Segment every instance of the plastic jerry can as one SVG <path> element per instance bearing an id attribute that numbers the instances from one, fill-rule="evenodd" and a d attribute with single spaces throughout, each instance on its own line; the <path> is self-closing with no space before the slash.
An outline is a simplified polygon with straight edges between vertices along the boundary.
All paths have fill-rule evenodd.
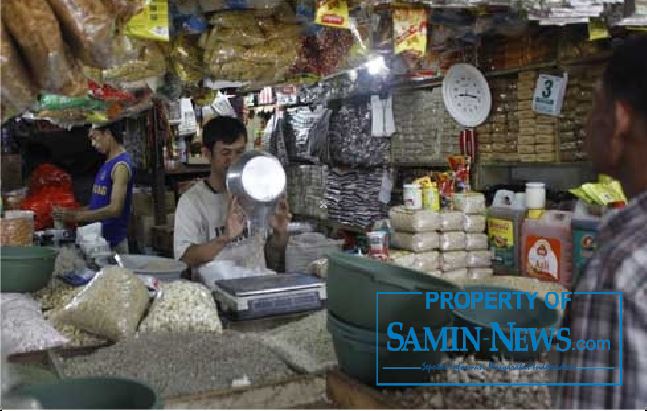
<path id="1" fill-rule="evenodd" d="M 596 242 L 596 238 L 601 218 L 591 216 L 573 217 L 571 222 L 573 249 L 573 272 L 577 274 L 581 272 L 586 263 L 591 257 L 597 246 Z"/>
<path id="2" fill-rule="evenodd" d="M 522 268 L 524 275 L 534 277 L 544 281 L 558 282 L 567 288 L 571 288 L 572 266 L 572 247 L 571 228 L 572 212 L 566 211 L 548 210 L 538 219 L 526 219 L 523 224 L 522 235 L 523 250 L 522 255 Z"/>
<path id="3" fill-rule="evenodd" d="M 493 256 L 493 260 L 492 264 L 494 273 L 501 275 L 521 275 L 520 253 L 521 247 L 521 229 L 525 212 L 525 208 L 521 205 L 515 204 L 514 199 L 514 193 L 510 191 L 500 190 L 496 193 L 493 206 L 488 209 L 487 218 L 487 231 L 490 250 Z"/>

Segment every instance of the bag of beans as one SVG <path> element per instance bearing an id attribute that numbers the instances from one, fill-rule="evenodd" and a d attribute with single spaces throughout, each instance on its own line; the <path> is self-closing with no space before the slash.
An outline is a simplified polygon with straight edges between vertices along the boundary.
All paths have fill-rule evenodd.
<path id="1" fill-rule="evenodd" d="M 5 28 L 4 23 L 0 27 L 0 71 L 2 74 L 2 80 L 0 84 L 2 121 L 19 114 L 26 110 L 32 103 L 36 101 L 37 94 L 32 81 L 29 77 L 29 73 L 19 53 L 13 40 L 9 35 Z"/>

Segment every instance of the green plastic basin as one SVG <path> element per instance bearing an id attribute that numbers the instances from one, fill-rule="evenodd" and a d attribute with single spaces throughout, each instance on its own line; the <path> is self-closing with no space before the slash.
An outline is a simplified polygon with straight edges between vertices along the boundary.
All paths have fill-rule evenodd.
<path id="1" fill-rule="evenodd" d="M 438 303 L 434 303 L 426 310 L 424 297 L 420 295 L 380 295 L 378 300 L 379 306 L 376 306 L 376 292 L 395 292 L 458 291 L 457 286 L 444 280 L 413 270 L 365 258 L 339 253 L 331 253 L 329 257 L 328 275 L 326 284 L 328 309 L 338 318 L 360 328 L 376 330 L 376 313 L 379 332 L 386 332 L 386 328 L 392 321 L 400 321 L 413 326 L 439 327 L 452 321 L 452 310 L 441 310 Z"/>
<path id="2" fill-rule="evenodd" d="M 34 292 L 46 286 L 54 270 L 54 266 L 57 252 L 51 248 L 34 246 L 25 247 L 7 246 L 1 246 L 0 251 L 1 292 Z"/>
<path id="3" fill-rule="evenodd" d="M 162 401 L 153 389 L 142 383 L 129 379 L 96 377 L 92 378 L 66 379 L 51 383 L 37 384 L 22 387 L 15 391 L 16 395 L 34 398 L 39 401 L 42 407 L 47 409 L 162 409 Z"/>
<path id="4" fill-rule="evenodd" d="M 420 367 L 423 362 L 434 365 L 440 364 L 444 354 L 439 351 L 388 351 L 387 346 L 388 338 L 387 334 L 379 334 L 376 339 L 376 332 L 354 326 L 343 321 L 329 313 L 327 327 L 332 336 L 334 349 L 340 369 L 347 374 L 367 384 L 376 385 L 376 352 L 379 356 L 380 376 L 380 383 L 419 383 L 430 379 L 430 373 L 422 370 L 406 369 L 385 369 L 382 367 Z M 418 338 L 422 341 L 422 337 Z"/>
<path id="5" fill-rule="evenodd" d="M 455 326 L 468 328 L 472 334 L 476 336 L 476 327 L 481 327 L 481 345 L 478 351 L 470 344 L 465 345 L 468 351 L 487 357 L 502 357 L 518 361 L 525 361 L 537 359 L 546 351 L 544 344 L 540 344 L 537 350 L 533 350 L 530 336 L 526 337 L 529 351 L 509 350 L 500 338 L 493 339 L 493 333 L 492 322 L 497 322 L 507 338 L 509 334 L 508 322 L 514 322 L 516 328 L 530 328 L 537 329 L 537 333 L 544 329 L 548 333 L 558 329 L 561 318 L 558 310 L 548 308 L 542 299 L 538 297 L 534 302 L 534 307 L 531 311 L 527 297 L 522 299 L 518 310 L 516 304 L 516 298 L 512 298 L 513 304 L 512 309 L 488 310 L 483 302 L 477 303 L 473 309 L 454 309 L 455 321 Z M 468 293 L 475 292 L 518 292 L 519 290 L 501 287 L 482 285 L 464 286 L 464 291 Z M 491 351 L 492 343 L 499 351 Z M 553 341 L 553 345 L 558 343 L 557 339 Z M 461 335 L 458 340 L 462 340 Z"/>

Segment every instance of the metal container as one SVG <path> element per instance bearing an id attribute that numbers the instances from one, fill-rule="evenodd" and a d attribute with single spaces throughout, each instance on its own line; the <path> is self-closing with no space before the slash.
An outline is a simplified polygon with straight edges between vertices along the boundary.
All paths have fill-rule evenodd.
<path id="1" fill-rule="evenodd" d="M 237 198 L 241 206 L 246 213 L 252 226 L 253 231 L 263 232 L 267 225 L 270 212 L 273 211 L 280 196 L 284 193 L 286 185 L 286 174 L 281 164 L 277 158 L 265 152 L 254 150 L 243 153 L 238 162 L 230 167 L 227 172 L 226 183 L 228 192 Z"/>

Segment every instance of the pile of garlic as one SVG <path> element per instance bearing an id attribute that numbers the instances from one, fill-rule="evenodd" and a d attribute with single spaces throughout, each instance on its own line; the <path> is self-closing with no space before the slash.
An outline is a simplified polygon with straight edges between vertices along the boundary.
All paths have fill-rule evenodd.
<path id="1" fill-rule="evenodd" d="M 139 333 L 154 332 L 211 332 L 222 333 L 222 327 L 214 300 L 209 289 L 200 284 L 183 281 L 176 281 L 169 283 L 163 283 L 157 297 L 153 302 L 149 313 L 142 322 L 139 329 Z"/>

